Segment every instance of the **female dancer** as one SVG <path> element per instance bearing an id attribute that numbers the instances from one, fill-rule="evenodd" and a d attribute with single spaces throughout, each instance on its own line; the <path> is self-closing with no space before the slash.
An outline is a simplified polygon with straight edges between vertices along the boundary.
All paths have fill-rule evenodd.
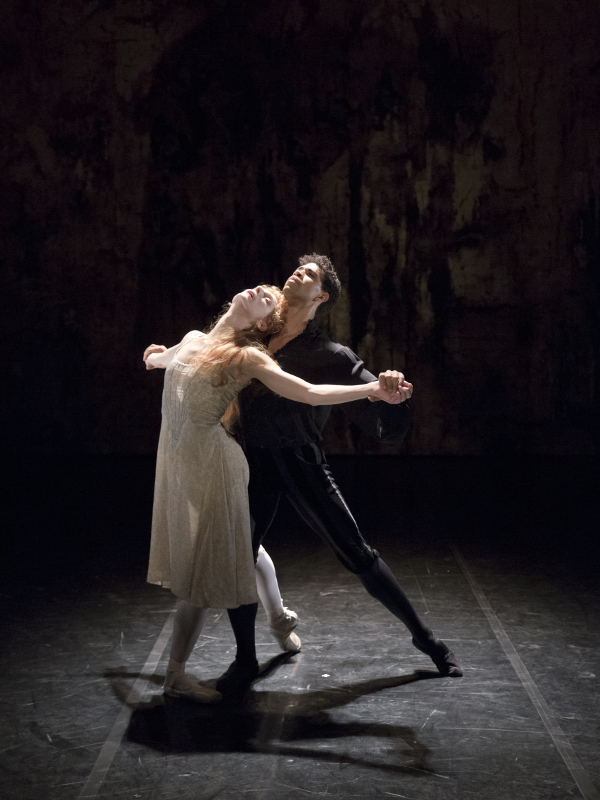
<path id="1" fill-rule="evenodd" d="M 210 703 L 220 701 L 222 693 L 199 685 L 185 675 L 185 664 L 200 633 L 210 607 L 227 608 L 237 646 L 236 658 L 218 687 L 226 690 L 249 683 L 258 673 L 254 639 L 254 622 L 256 614 L 256 575 L 251 546 L 250 523 L 247 494 L 248 468 L 242 449 L 220 424 L 223 413 L 241 390 L 254 378 L 285 398 L 314 405 L 332 405 L 374 396 L 392 403 L 400 403 L 400 394 L 384 391 L 377 382 L 352 386 L 313 385 L 282 371 L 261 344 L 261 339 L 282 329 L 285 299 L 277 288 L 260 286 L 237 294 L 228 309 L 208 334 L 191 331 L 174 348 L 147 356 L 147 368 L 166 367 L 161 430 L 158 451 L 148 581 L 170 587 L 179 599 L 164 693 Z"/>

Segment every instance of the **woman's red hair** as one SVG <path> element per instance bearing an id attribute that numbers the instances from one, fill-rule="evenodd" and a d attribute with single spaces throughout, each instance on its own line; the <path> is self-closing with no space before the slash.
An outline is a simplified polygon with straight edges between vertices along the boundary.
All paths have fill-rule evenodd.
<path id="1" fill-rule="evenodd" d="M 266 326 L 266 330 L 259 330 L 255 324 L 243 330 L 235 330 L 228 328 L 212 337 L 211 346 L 190 362 L 212 375 L 211 385 L 216 388 L 226 385 L 231 377 L 226 370 L 235 362 L 237 366 L 243 359 L 254 360 L 252 349 L 258 349 L 272 357 L 265 344 L 266 340 L 284 329 L 287 301 L 280 289 L 270 285 L 263 285 L 276 296 L 276 307 L 264 320 Z M 227 408 L 221 422 L 227 430 L 233 434 L 239 415 L 239 407 L 236 397 Z M 211 331 L 229 306 L 228 306 L 210 327 Z"/>

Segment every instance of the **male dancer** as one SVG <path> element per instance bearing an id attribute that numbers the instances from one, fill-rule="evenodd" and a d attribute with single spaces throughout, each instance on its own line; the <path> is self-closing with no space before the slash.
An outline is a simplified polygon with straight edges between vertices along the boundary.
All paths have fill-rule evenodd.
<path id="1" fill-rule="evenodd" d="M 256 553 L 274 518 L 281 494 L 285 494 L 301 517 L 329 546 L 342 564 L 357 576 L 367 591 L 407 626 L 416 648 L 430 656 L 441 674 L 452 677 L 463 676 L 460 664 L 452 651 L 425 626 L 379 554 L 366 543 L 332 476 L 320 445 L 321 433 L 331 407 L 315 407 L 282 398 L 258 385 L 251 384 L 238 395 L 243 445 L 250 467 L 249 500 L 253 524 L 253 546 Z M 376 380 L 352 351 L 332 341 L 319 330 L 313 321 L 316 313 L 329 310 L 338 299 L 341 289 L 339 279 L 331 262 L 326 256 L 314 254 L 299 258 L 299 266 L 286 282 L 283 290 L 288 302 L 286 325 L 282 332 L 271 338 L 268 346 L 283 370 L 312 383 L 356 384 Z M 401 441 L 407 433 L 410 412 L 408 400 L 412 394 L 412 385 L 397 371 L 389 370 L 379 375 L 381 385 L 391 391 L 399 389 L 406 400 L 397 406 L 363 400 L 345 405 L 344 412 L 364 430 L 383 440 Z"/>
<path id="2" fill-rule="evenodd" d="M 253 525 L 253 546 L 256 553 L 274 518 L 281 495 L 285 494 L 303 519 L 328 544 L 342 564 L 357 576 L 367 590 L 407 626 L 415 648 L 429 655 L 443 676 L 462 677 L 462 670 L 455 655 L 420 619 L 384 561 L 364 540 L 331 474 L 320 445 L 321 433 L 330 411 L 329 407 L 315 407 L 281 398 L 263 387 L 251 384 L 238 395 L 243 444 L 250 467 L 249 501 Z M 269 349 L 284 370 L 312 383 L 356 384 L 375 380 L 352 350 L 329 340 L 313 322 L 316 312 L 329 310 L 339 297 L 341 286 L 334 268 L 327 256 L 313 254 L 299 258 L 299 267 L 286 282 L 283 291 L 289 303 L 285 329 L 270 340 Z M 343 411 L 364 430 L 383 440 L 401 441 L 407 433 L 409 419 L 409 400 L 413 386 L 397 371 L 388 370 L 378 376 L 383 388 L 402 393 L 405 401 L 395 406 L 367 400 L 346 404 Z M 145 357 L 159 346 L 150 346 L 145 353 Z M 290 620 L 291 631 L 296 621 Z"/>

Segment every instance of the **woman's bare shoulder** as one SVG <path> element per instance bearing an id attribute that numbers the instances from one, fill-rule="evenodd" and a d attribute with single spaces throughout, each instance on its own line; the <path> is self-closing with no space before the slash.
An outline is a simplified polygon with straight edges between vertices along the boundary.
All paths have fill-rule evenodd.
<path id="1" fill-rule="evenodd" d="M 262 367 L 274 364 L 274 362 L 266 352 L 260 348 L 249 346 L 251 347 L 245 347 L 236 354 L 231 363 L 231 370 L 234 371 L 240 380 L 249 380 L 253 377 L 255 377 L 254 372 Z"/>
<path id="2" fill-rule="evenodd" d="M 206 335 L 199 331 L 190 331 L 185 335 L 176 351 L 176 357 L 185 363 L 189 360 L 199 355 L 206 348 Z"/>

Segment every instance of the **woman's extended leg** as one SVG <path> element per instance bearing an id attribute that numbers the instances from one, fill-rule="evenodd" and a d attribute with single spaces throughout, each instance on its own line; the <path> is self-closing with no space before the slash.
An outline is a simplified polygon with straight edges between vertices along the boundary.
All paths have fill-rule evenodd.
<path id="1" fill-rule="evenodd" d="M 199 685 L 185 674 L 185 665 L 192 652 L 207 618 L 208 609 L 196 607 L 184 600 L 178 600 L 174 623 L 170 655 L 164 687 L 164 693 L 170 696 L 189 698 L 201 703 L 215 703 L 221 699 L 221 693 Z"/>
<path id="2" fill-rule="evenodd" d="M 301 647 L 301 640 L 294 632 L 298 619 L 297 614 L 283 606 L 275 570 L 272 559 L 261 544 L 259 548 L 256 566 L 256 578 L 258 595 L 268 617 L 270 632 L 278 642 L 282 650 L 288 652 L 298 652 Z"/>

